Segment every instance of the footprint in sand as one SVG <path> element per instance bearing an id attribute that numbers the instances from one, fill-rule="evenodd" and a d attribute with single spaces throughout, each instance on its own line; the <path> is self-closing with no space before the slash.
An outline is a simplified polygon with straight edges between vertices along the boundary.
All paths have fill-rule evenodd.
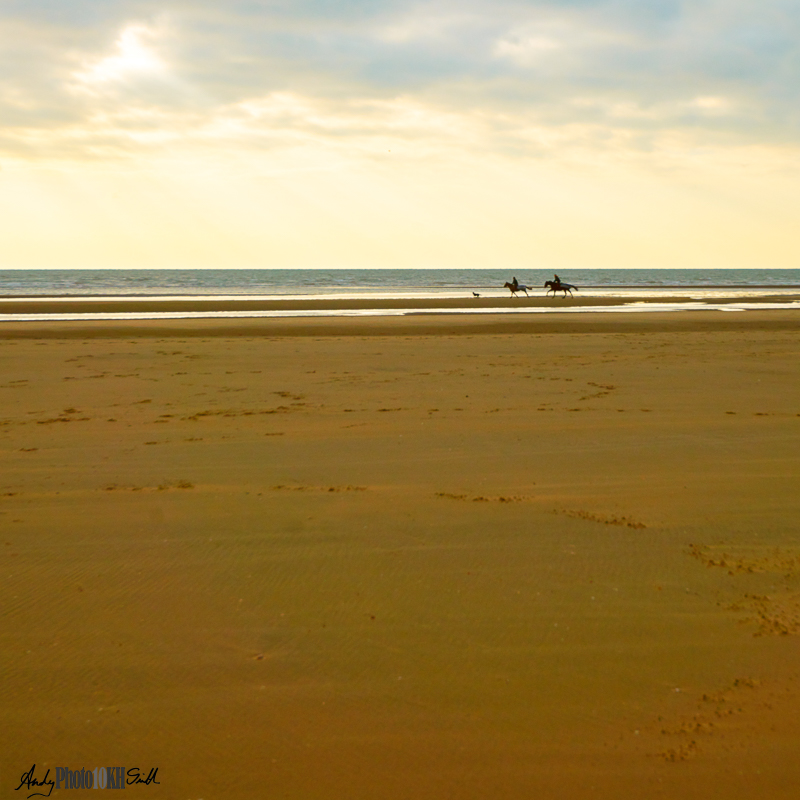
<path id="1" fill-rule="evenodd" d="M 762 681 L 749 677 L 742 677 L 720 690 L 704 694 L 696 701 L 694 713 L 682 715 L 669 722 L 660 717 L 648 728 L 660 738 L 673 741 L 672 745 L 656 753 L 650 753 L 672 763 L 693 759 L 712 746 L 721 744 L 726 747 L 724 743 L 731 731 L 740 730 L 745 722 L 733 719 L 747 714 L 754 702 L 764 704 L 760 689 Z"/>
<path id="2" fill-rule="evenodd" d="M 271 487 L 271 491 L 291 491 L 306 492 L 304 491 L 333 493 L 340 492 L 358 492 L 367 491 L 367 487 L 363 486 L 348 485 L 332 486 L 294 485 L 282 485 L 276 485 Z"/>
<path id="3" fill-rule="evenodd" d="M 744 555 L 732 555 L 732 548 L 725 545 L 719 545 L 714 547 L 690 544 L 689 554 L 706 567 L 725 569 L 731 577 L 735 578 L 741 592 L 740 599 L 725 606 L 727 610 L 746 614 L 742 621 L 757 626 L 752 636 L 757 637 L 773 635 L 788 636 L 800 634 L 800 594 L 792 588 L 800 574 L 800 554 L 776 548 L 765 554 L 758 551 Z M 770 594 L 763 594 L 755 588 L 752 582 L 759 574 L 768 574 L 782 575 L 787 584 L 780 587 L 774 587 Z"/>
<path id="4" fill-rule="evenodd" d="M 447 499 L 470 502 L 482 502 L 512 503 L 529 502 L 535 499 L 528 496 L 496 496 L 492 497 L 482 496 L 472 496 L 465 494 L 459 494 L 443 492 L 435 492 L 434 496 Z"/>
<path id="5" fill-rule="evenodd" d="M 552 513 L 593 522 L 600 524 L 607 525 L 622 526 L 634 529 L 644 529 L 647 527 L 644 523 L 625 516 L 606 516 L 582 510 L 555 509 Z"/>

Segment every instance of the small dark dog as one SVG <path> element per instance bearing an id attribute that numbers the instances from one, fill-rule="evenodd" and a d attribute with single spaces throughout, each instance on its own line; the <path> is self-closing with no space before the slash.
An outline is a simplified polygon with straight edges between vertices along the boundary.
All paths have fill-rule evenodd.
<path id="1" fill-rule="evenodd" d="M 481 297 L 480 296 L 480 294 L 475 292 L 472 292 L 473 296 L 477 298 Z"/>

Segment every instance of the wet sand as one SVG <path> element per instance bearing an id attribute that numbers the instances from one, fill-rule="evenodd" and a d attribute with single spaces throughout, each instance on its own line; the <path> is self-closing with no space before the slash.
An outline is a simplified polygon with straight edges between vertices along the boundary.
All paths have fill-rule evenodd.
<path id="1" fill-rule="evenodd" d="M 229 299 L 210 297 L 155 299 L 146 297 L 42 298 L 0 297 L 0 314 L 119 313 L 178 312 L 264 312 L 374 310 L 410 309 L 425 313 L 448 310 L 482 310 L 495 308 L 500 310 L 532 308 L 554 310 L 616 306 L 647 303 L 683 303 L 687 301 L 686 290 L 671 295 L 657 294 L 632 297 L 617 297 L 593 295 L 590 288 L 584 291 L 576 290 L 572 296 L 545 296 L 538 288 L 529 296 L 519 295 L 512 297 L 508 294 L 473 297 L 372 297 L 315 298 Z M 721 288 L 718 296 L 709 301 L 717 304 L 760 303 L 790 303 L 800 301 L 800 293 L 780 293 L 749 296 L 733 293 L 727 295 Z"/>
<path id="2" fill-rule="evenodd" d="M 147 797 L 226 798 L 794 798 L 800 785 L 800 540 L 800 378 L 796 311 L 533 317 L 192 321 L 121 323 L 5 323 L 0 329 L 0 529 L 2 783 L 9 797 L 24 769 L 110 765 L 159 769 L 160 787 L 129 789 Z"/>

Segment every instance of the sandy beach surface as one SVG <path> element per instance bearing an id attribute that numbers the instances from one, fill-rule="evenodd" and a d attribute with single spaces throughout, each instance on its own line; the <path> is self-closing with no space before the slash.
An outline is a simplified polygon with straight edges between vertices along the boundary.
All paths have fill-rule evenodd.
<path id="1" fill-rule="evenodd" d="M 589 289 L 582 292 L 578 290 L 571 296 L 546 296 L 537 289 L 531 289 L 533 295 L 485 294 L 479 296 L 447 297 L 441 296 L 417 297 L 413 296 L 381 297 L 362 296 L 311 298 L 296 297 L 248 299 L 244 297 L 188 297 L 154 298 L 145 296 L 113 297 L 0 297 L 0 315 L 47 314 L 66 314 L 233 312 L 288 312 L 409 310 L 425 314 L 453 311 L 501 311 L 531 309 L 551 311 L 663 303 L 684 304 L 691 294 L 688 290 L 661 293 L 611 296 L 598 295 Z M 717 287 L 716 291 L 709 293 L 709 289 L 699 289 L 696 294 L 699 301 L 732 306 L 741 303 L 789 305 L 800 301 L 800 293 L 792 290 L 770 293 L 768 288 L 754 288 L 747 292 L 726 291 L 724 287 Z"/>
<path id="2" fill-rule="evenodd" d="M 800 315 L 795 310 L 736 313 L 609 314 L 361 319 L 179 321 L 122 323 L 4 323 L 0 329 L 0 558 L 1 796 L 13 797 L 22 771 L 116 765 L 158 770 L 159 786 L 129 788 L 140 797 L 335 800 L 594 798 L 796 798 L 800 787 Z"/>

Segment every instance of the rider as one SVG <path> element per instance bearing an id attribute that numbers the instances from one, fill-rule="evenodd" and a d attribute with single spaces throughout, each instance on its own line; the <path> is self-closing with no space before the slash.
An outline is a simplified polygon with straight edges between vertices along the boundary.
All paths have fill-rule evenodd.
<path id="1" fill-rule="evenodd" d="M 517 278 L 514 276 L 512 279 L 512 286 L 514 287 L 514 291 L 516 291 L 517 290 L 519 285 L 518 282 Z"/>
<path id="2" fill-rule="evenodd" d="M 554 274 L 554 283 L 559 284 L 561 284 L 561 280 L 559 276 L 556 274 Z"/>

